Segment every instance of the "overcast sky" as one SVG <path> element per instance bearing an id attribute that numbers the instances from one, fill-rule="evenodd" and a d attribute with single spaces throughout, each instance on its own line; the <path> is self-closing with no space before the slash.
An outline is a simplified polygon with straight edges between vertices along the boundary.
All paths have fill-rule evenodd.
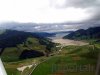
<path id="1" fill-rule="evenodd" d="M 100 0 L 0 0 L 0 22 L 16 22 L 25 23 L 29 22 L 34 23 L 49 23 L 47 24 L 52 23 L 66 23 L 66 24 L 63 24 L 67 26 L 67 22 L 68 23 L 73 23 L 69 25 L 77 25 L 77 24 L 81 26 L 81 27 L 85 27 L 83 26 L 86 25 L 92 24 L 92 26 L 94 26 L 98 24 L 99 26 L 100 24 Z M 56 25 L 55 27 L 57 27 Z"/>
<path id="2" fill-rule="evenodd" d="M 97 13 L 98 15 L 99 10 L 98 10 L 100 6 L 100 0 L 0 0 L 0 19 L 1 23 L 3 21 L 10 21 L 23 22 L 27 22 L 44 23 L 53 23 L 70 22 L 74 22 L 86 20 L 92 18 L 92 16 L 96 15 Z"/>

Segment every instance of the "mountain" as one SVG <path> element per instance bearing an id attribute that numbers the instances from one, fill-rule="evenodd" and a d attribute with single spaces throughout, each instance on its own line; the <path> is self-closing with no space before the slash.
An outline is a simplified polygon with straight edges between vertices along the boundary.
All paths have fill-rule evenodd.
<path id="1" fill-rule="evenodd" d="M 62 31 L 58 32 L 53 32 L 49 34 L 52 34 L 54 36 L 50 36 L 47 38 L 54 39 L 63 38 L 65 35 L 70 33 L 74 31 Z"/>
<path id="2" fill-rule="evenodd" d="M 67 35 L 63 37 L 64 39 L 68 38 L 69 39 L 75 39 L 79 40 L 84 39 L 100 39 L 100 27 L 92 27 L 85 30 L 83 29 L 80 29 Z"/>
<path id="3" fill-rule="evenodd" d="M 49 53 L 52 52 L 51 48 L 53 48 L 55 44 L 50 41 L 49 39 L 45 38 L 39 34 L 42 34 L 40 33 L 33 33 L 20 31 L 12 30 L 6 30 L 1 33 L 3 34 L 0 34 L 0 53 L 2 60 L 7 61 L 16 61 L 22 59 L 37 57 L 42 56 L 48 53 L 49 51 Z M 41 33 L 44 34 L 48 34 L 46 33 Z"/>
<path id="4" fill-rule="evenodd" d="M 5 23 L 0 23 L 0 29 L 10 29 L 11 31 L 11 29 L 20 31 L 31 32 L 54 32 L 67 31 L 65 30 L 69 31 L 72 31 L 71 27 L 70 29 L 69 26 L 71 25 L 64 23 L 30 23 L 32 22 L 28 23 L 24 23 L 14 22 L 3 22 Z M 68 28 L 67 26 L 65 25 L 68 25 Z M 73 29 L 73 30 L 74 30 L 75 29 Z"/>

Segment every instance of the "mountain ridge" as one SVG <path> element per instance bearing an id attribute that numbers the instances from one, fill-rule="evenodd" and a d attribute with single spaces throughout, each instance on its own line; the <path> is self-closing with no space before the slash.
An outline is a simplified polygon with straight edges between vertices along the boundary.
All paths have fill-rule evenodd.
<path id="1" fill-rule="evenodd" d="M 100 39 L 100 27 L 90 27 L 92 28 L 84 29 L 80 29 L 65 36 L 62 38 L 67 39 L 65 38 L 72 39 L 82 40 L 89 39 Z"/>
<path id="2" fill-rule="evenodd" d="M 0 53 L 2 60 L 7 61 L 14 61 L 22 59 L 31 58 L 37 57 L 42 55 L 43 56 L 46 54 L 48 54 L 48 52 L 52 52 L 51 48 L 55 47 L 54 46 L 54 43 L 52 42 L 48 39 L 43 37 L 37 33 L 33 33 L 20 31 L 12 30 L 7 30 L 1 34 L 0 37 Z M 27 56 L 27 52 L 29 53 Z M 45 34 L 44 32 L 43 34 Z M 13 59 L 12 57 L 13 55 Z"/>

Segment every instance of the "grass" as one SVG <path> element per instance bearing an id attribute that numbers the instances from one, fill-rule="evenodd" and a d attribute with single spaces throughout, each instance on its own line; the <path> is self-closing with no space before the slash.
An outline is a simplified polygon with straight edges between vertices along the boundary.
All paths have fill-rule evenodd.
<path id="1" fill-rule="evenodd" d="M 89 58 L 85 56 L 80 56 L 83 54 L 85 54 L 89 52 L 90 49 L 91 51 L 92 47 L 93 46 L 86 45 L 84 46 L 67 46 L 62 49 L 62 52 L 60 52 L 60 55 L 53 56 L 52 58 L 48 60 L 43 63 L 39 64 L 33 72 L 32 75 L 95 75 L 95 69 L 97 61 L 98 60 L 90 57 L 91 58 Z M 63 73 L 63 70 L 61 70 L 62 67 L 67 68 L 64 66 L 68 65 L 66 66 L 72 66 L 72 67 L 76 65 L 78 66 L 82 65 L 80 66 L 86 66 L 90 65 L 91 67 L 92 69 L 93 67 L 92 71 L 86 71 L 80 72 L 82 71 L 75 72 L 77 71 L 73 72 L 69 72 L 65 71 Z M 58 70 L 54 71 L 53 72 L 53 68 L 56 68 L 57 66 Z"/>
<path id="2" fill-rule="evenodd" d="M 64 64 L 65 67 L 65 65 L 69 66 L 80 65 L 85 65 L 90 64 L 94 66 L 94 64 L 97 62 L 95 60 L 89 59 L 73 60 L 74 59 L 70 56 L 56 56 L 58 57 L 54 57 L 47 61 L 43 63 L 42 63 L 33 71 L 32 75 L 47 75 L 51 74 L 51 75 L 56 72 L 52 72 L 52 69 L 55 68 L 55 65 L 61 65 L 60 69 Z M 91 72 L 90 74 L 94 73 L 95 72 Z M 78 74 L 78 73 L 79 72 L 75 73 Z M 71 72 L 70 74 L 72 74 Z M 88 61 L 89 61 L 89 62 L 88 63 Z M 68 75 L 68 74 L 67 73 L 67 75 Z M 74 74 L 73 73 L 73 75 L 74 75 Z M 88 75 L 88 74 L 87 73 L 87 75 Z"/>
<path id="3" fill-rule="evenodd" d="M 47 43 L 45 44 L 41 44 L 39 41 L 39 39 L 35 38 L 30 38 L 30 37 L 26 39 L 26 41 L 20 44 L 15 45 L 17 46 L 11 47 L 5 47 L 5 50 L 4 48 L 2 55 L 1 53 L 1 57 L 4 62 L 12 62 L 16 61 L 16 62 L 20 60 L 20 57 L 22 53 L 26 50 L 32 51 L 30 50 L 35 50 L 39 52 L 43 52 L 42 53 L 46 51 L 47 49 L 48 51 L 47 46 L 48 45 L 45 45 L 49 43 L 47 40 Z M 52 48 L 54 47 L 49 47 Z M 31 56 L 31 55 L 30 54 L 30 56 Z M 28 56 L 27 57 L 28 59 Z M 23 59 L 24 59 L 24 58 L 23 57 Z"/>
<path id="4" fill-rule="evenodd" d="M 13 68 L 6 68 L 7 74 L 8 75 L 21 75 L 21 71 L 20 73 L 17 69 Z"/>
<path id="5" fill-rule="evenodd" d="M 78 66 L 82 65 L 81 66 L 87 65 L 85 66 L 89 65 L 94 67 L 95 68 L 97 62 L 97 59 L 90 57 L 88 59 L 87 55 L 92 56 L 88 54 L 89 52 L 90 50 L 90 52 L 93 51 L 93 47 L 92 45 L 76 46 L 70 46 L 72 45 L 64 47 L 63 47 L 62 51 L 57 54 L 54 55 L 49 57 L 43 57 L 45 56 L 41 57 L 28 59 L 22 60 L 17 60 L 16 56 L 11 58 L 15 59 L 16 59 L 16 61 L 14 60 L 15 61 L 10 60 L 11 61 L 13 62 L 9 62 L 9 60 L 10 58 L 8 59 L 5 54 L 8 53 L 10 53 L 7 55 L 11 56 L 10 52 L 11 53 L 14 55 L 13 50 L 17 53 L 17 49 L 15 48 L 7 48 L 6 52 L 2 55 L 4 55 L 3 59 L 4 57 L 6 60 L 6 62 L 4 62 L 5 67 L 7 71 L 8 75 L 28 75 L 28 74 L 32 72 L 32 73 L 31 75 L 94 75 L 95 71 L 95 69 L 94 70 L 89 72 L 89 71 L 80 72 L 82 71 L 75 72 L 77 71 L 73 72 L 68 71 L 68 72 L 62 69 L 62 68 L 66 68 L 66 66 L 68 66 L 72 67 L 76 65 Z M 33 72 L 32 71 L 34 67 L 34 66 L 31 68 L 29 70 L 28 66 L 22 73 L 17 70 L 17 68 L 22 66 L 27 65 L 33 64 L 34 60 L 37 63 L 39 63 L 41 64 L 38 65 Z M 94 53 L 96 50 L 97 47 L 99 51 L 100 46 L 99 44 L 95 44 L 95 46 Z M 54 68 L 58 67 L 57 68 L 59 69 L 54 70 Z M 39 62 L 42 62 L 44 63 L 42 63 Z M 44 60 L 48 60 L 46 61 Z M 45 62 L 43 62 L 43 61 L 45 61 Z M 48 59 L 49 58 L 51 59 Z"/>
<path id="6" fill-rule="evenodd" d="M 19 57 L 22 51 L 20 49 L 20 51 L 15 47 L 11 47 L 9 48 L 5 48 L 5 49 L 1 56 L 2 60 L 7 62 L 14 61 L 18 61 L 19 59 Z"/>
<path id="7" fill-rule="evenodd" d="M 38 58 L 34 58 L 22 60 L 13 62 L 3 62 L 6 70 L 7 71 L 7 75 L 13 75 L 11 74 L 16 75 L 27 75 L 33 70 L 34 66 L 34 65 L 30 68 L 27 67 L 22 73 L 17 70 L 18 67 L 21 67 L 27 65 L 25 66 L 33 64 L 34 62 L 37 63 L 44 61 L 44 60 L 48 58 L 46 57 L 36 57 Z"/>
<path id="8" fill-rule="evenodd" d="M 19 61 L 11 62 L 5 62 L 5 64 L 8 75 L 14 74 L 15 75 L 22 75 L 20 74 L 25 75 L 27 75 L 33 70 L 34 66 L 33 67 L 29 69 L 30 68 L 26 68 L 22 73 L 17 70 L 16 68 L 19 66 L 32 64 L 34 61 L 35 59 L 37 63 L 41 62 L 49 58 L 50 58 L 50 59 L 38 65 L 32 73 L 31 75 L 59 75 L 57 74 L 62 75 L 67 75 L 65 74 L 70 75 L 94 75 L 95 71 L 96 70 L 94 70 L 90 72 L 86 71 L 82 72 L 78 71 L 79 72 L 74 71 L 76 72 L 69 72 L 61 70 L 60 71 L 58 70 L 52 70 L 56 67 L 58 67 L 58 69 L 61 69 L 62 67 L 67 65 L 68 66 L 73 66 L 77 65 L 78 66 L 83 65 L 81 66 L 87 65 L 94 66 L 92 67 L 96 66 L 97 60 L 92 58 L 87 58 L 83 56 L 79 56 L 82 54 L 88 52 L 89 49 L 92 49 L 88 47 L 90 46 L 67 46 L 63 48 L 62 51 L 63 52 L 59 52 L 61 53 L 57 55 L 57 54 L 53 56 L 49 57 L 45 57 L 33 58 Z M 96 47 L 99 47 L 99 45 L 96 45 Z"/>

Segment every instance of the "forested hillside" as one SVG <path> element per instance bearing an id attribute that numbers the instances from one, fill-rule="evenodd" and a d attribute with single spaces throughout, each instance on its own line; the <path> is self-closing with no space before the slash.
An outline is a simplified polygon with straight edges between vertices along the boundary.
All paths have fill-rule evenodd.
<path id="1" fill-rule="evenodd" d="M 2 60 L 7 61 L 15 61 L 28 58 L 32 58 L 46 55 L 51 52 L 53 51 L 50 49 L 54 47 L 54 43 L 50 42 L 50 40 L 43 37 L 37 33 L 33 33 L 20 31 L 10 30 L 5 30 L 4 33 L 3 31 L 1 35 L 0 33 L 0 52 L 2 59 Z"/>
<path id="2" fill-rule="evenodd" d="M 79 40 L 88 39 L 100 39 L 100 27 L 91 27 L 93 28 L 89 28 L 85 30 L 84 29 L 80 29 L 67 35 L 63 37 L 64 39 L 68 38 L 69 39 L 75 39 Z"/>

